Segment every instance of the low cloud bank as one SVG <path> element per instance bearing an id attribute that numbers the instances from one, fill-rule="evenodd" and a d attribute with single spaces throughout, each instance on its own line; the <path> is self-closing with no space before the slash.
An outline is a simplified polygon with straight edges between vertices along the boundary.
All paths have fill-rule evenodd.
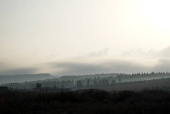
<path id="1" fill-rule="evenodd" d="M 61 62 L 51 63 L 50 66 L 51 67 L 55 69 L 56 69 L 56 71 L 57 72 L 53 72 L 54 75 L 79 75 L 88 74 L 105 73 L 127 73 L 150 72 L 163 72 L 170 71 L 170 59 L 160 59 L 156 65 L 150 66 L 146 66 L 139 63 L 138 63 L 131 61 L 124 61 L 120 60 L 114 61 L 109 61 L 98 63 L 97 62 L 95 63 L 71 62 Z M 64 69 L 58 72 L 57 69 Z"/>
<path id="2" fill-rule="evenodd" d="M 10 70 L 0 71 L 0 75 L 5 75 L 24 74 L 28 74 L 41 73 L 40 71 L 44 71 L 42 73 L 49 73 L 56 76 L 69 75 L 79 75 L 88 74 L 107 73 L 129 73 L 148 72 L 163 72 L 170 71 L 170 59 L 160 59 L 157 63 L 156 65 L 150 66 L 146 66 L 139 63 L 133 61 L 123 60 L 112 60 L 108 61 L 92 62 L 91 63 L 79 61 L 58 62 L 54 62 L 42 64 L 43 67 L 44 65 L 46 69 L 44 70 L 37 66 L 37 69 L 36 67 L 32 68 L 28 68 L 14 69 Z M 49 72 L 44 72 L 47 71 Z"/>
<path id="3" fill-rule="evenodd" d="M 108 62 L 104 62 L 99 64 L 93 63 L 95 64 L 89 63 L 69 62 L 65 63 L 65 62 L 56 63 L 52 63 L 51 66 L 52 67 L 58 69 L 62 69 L 64 70 L 56 72 L 53 74 L 58 75 L 79 75 L 88 74 L 105 73 L 126 73 L 143 72 L 149 72 L 151 68 L 146 66 L 143 66 L 139 64 L 126 61 L 112 61 Z"/>

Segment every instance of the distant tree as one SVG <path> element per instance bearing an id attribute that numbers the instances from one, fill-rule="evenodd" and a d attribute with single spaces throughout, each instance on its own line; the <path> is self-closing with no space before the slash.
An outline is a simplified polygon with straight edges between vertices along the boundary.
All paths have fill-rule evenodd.
<path id="1" fill-rule="evenodd" d="M 82 87 L 83 86 L 81 80 L 79 82 L 79 86 Z"/>
<path id="2" fill-rule="evenodd" d="M 94 81 L 94 85 L 98 85 L 98 83 L 95 79 Z"/>
<path id="3" fill-rule="evenodd" d="M 87 86 L 89 86 L 89 79 L 87 79 Z"/>
<path id="4" fill-rule="evenodd" d="M 99 82 L 100 86 L 102 83 L 102 81 L 100 79 Z"/>
<path id="5" fill-rule="evenodd" d="M 121 77 L 119 75 L 119 83 L 121 83 Z"/>
<path id="6" fill-rule="evenodd" d="M 81 80 L 78 80 L 77 83 L 77 87 L 82 87 L 83 86 Z"/>
<path id="7" fill-rule="evenodd" d="M 115 80 L 114 79 L 111 81 L 111 85 L 115 84 Z"/>
<path id="8" fill-rule="evenodd" d="M 64 85 L 62 84 L 61 88 L 64 88 Z"/>
<path id="9" fill-rule="evenodd" d="M 77 87 L 79 87 L 79 79 L 77 82 Z"/>

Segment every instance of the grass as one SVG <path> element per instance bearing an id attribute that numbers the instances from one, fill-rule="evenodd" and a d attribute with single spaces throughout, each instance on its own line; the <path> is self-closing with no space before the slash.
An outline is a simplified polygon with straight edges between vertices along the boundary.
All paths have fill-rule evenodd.
<path id="1" fill-rule="evenodd" d="M 68 92 L 48 93 L 26 92 L 14 92 L 10 91 L 2 93 L 0 93 L 0 99 L 3 99 L 4 103 L 5 104 L 0 104 L 0 113 L 5 114 L 5 113 L 20 114 L 56 114 L 60 113 L 65 114 L 104 114 L 102 113 L 109 114 L 144 114 L 164 114 L 162 113 L 168 114 L 166 113 L 170 111 L 170 93 L 166 91 L 158 90 L 145 90 L 138 92 L 131 91 L 109 92 L 104 91 L 100 90 L 96 90 L 90 89 L 91 90 L 73 91 Z"/>

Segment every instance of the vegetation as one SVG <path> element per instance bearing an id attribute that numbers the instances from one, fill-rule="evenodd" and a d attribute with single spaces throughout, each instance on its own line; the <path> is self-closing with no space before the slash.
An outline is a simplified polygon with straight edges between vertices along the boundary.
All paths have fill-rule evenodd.
<path id="1" fill-rule="evenodd" d="M 37 83 L 41 83 L 41 86 L 44 87 L 50 87 L 63 88 L 80 89 L 97 88 L 109 86 L 113 86 L 121 84 L 130 84 L 150 82 L 155 80 L 166 79 L 170 79 L 170 73 L 168 72 L 162 72 L 154 73 L 156 72 L 153 72 L 149 73 L 145 73 L 127 74 L 118 74 L 114 73 L 89 75 L 75 76 L 63 76 L 59 78 L 54 78 L 50 79 L 42 80 L 29 81 L 15 84 L 8 83 L 2 84 L 0 86 L 5 86 L 9 88 L 10 89 L 18 89 L 22 90 L 27 89 L 31 90 L 35 88 Z M 44 76 L 46 77 L 47 75 L 50 76 L 50 74 L 38 74 L 34 75 L 24 75 L 24 77 L 34 76 L 39 77 Z M 162 85 L 168 87 L 169 85 L 169 84 L 167 85 Z M 142 88 L 146 88 L 146 85 L 145 87 Z M 22 76 L 23 75 L 19 76 L 22 77 Z M 148 86 L 148 87 L 152 88 L 149 86 Z M 153 86 L 156 87 L 158 86 Z M 13 77 L 15 77 L 14 75 Z"/>
<path id="2" fill-rule="evenodd" d="M 128 82 L 137 81 L 150 80 L 157 79 L 166 78 L 170 78 L 170 73 L 168 72 L 153 72 L 149 73 L 143 73 L 129 74 L 119 74 L 116 79 L 117 83 L 120 78 L 121 80 L 121 82 Z"/>
<path id="3" fill-rule="evenodd" d="M 38 113 L 45 114 L 56 114 L 60 113 L 65 114 L 76 114 L 74 113 L 81 114 L 112 114 L 126 114 L 161 114 L 166 113 L 170 111 L 170 93 L 166 91 L 158 90 L 145 90 L 138 92 L 130 91 L 112 92 L 108 92 L 100 90 L 95 90 L 92 89 L 88 90 L 82 90 L 66 92 L 45 93 L 39 92 L 19 92 L 11 91 L 0 93 L 0 113 L 5 114 L 5 113 L 20 114 L 18 113 L 27 114 L 40 114 Z"/>
<path id="4" fill-rule="evenodd" d="M 0 84 L 5 83 L 15 83 L 29 81 L 39 80 L 43 80 L 52 78 L 54 77 L 47 73 L 41 73 L 39 74 L 25 74 L 11 75 L 0 75 Z"/>

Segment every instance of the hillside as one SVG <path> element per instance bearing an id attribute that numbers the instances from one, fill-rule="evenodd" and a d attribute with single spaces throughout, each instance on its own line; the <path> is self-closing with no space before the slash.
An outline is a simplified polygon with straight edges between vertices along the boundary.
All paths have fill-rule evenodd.
<path id="1" fill-rule="evenodd" d="M 0 113 L 3 114 L 57 114 L 168 114 L 166 113 L 170 111 L 170 93 L 166 91 L 156 90 L 146 90 L 138 92 L 131 91 L 109 92 L 98 90 L 94 90 L 90 89 L 90 90 L 77 91 L 63 92 L 50 93 L 32 92 L 22 92 L 12 91 L 1 93 L 0 94 Z"/>
<path id="2" fill-rule="evenodd" d="M 1 76 L 0 77 L 0 84 L 1 84 L 4 83 L 2 84 L 7 83 L 15 83 L 29 81 L 42 80 L 54 78 L 54 76 L 49 75 L 51 74 L 44 73 L 40 73 L 42 74 L 27 74 L 15 75 L 11 75 L 7 76 L 9 75 Z"/>
<path id="3" fill-rule="evenodd" d="M 170 78 L 166 78 L 168 79 L 160 79 L 145 81 L 143 81 L 129 82 L 118 84 L 116 84 L 111 86 L 97 87 L 97 89 L 100 89 L 108 91 L 113 91 L 117 90 L 115 91 L 131 90 L 135 91 L 135 90 L 139 91 L 137 90 L 152 89 L 159 89 L 168 90 L 169 92 L 170 88 Z"/>

